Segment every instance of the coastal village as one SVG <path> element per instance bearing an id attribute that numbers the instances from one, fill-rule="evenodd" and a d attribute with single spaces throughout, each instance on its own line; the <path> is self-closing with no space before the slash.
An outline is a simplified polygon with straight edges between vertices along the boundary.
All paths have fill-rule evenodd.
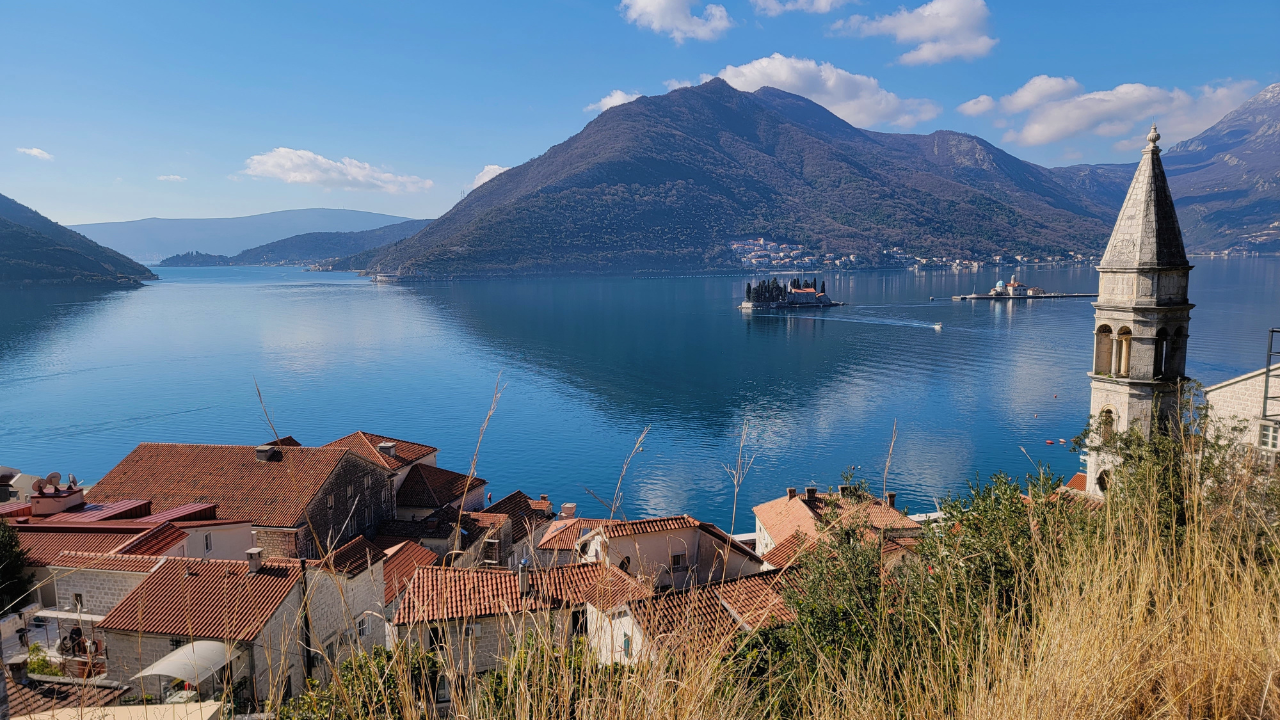
<path id="1" fill-rule="evenodd" d="M 739 535 L 688 514 L 638 519 L 588 513 L 533 489 L 494 499 L 487 479 L 439 467 L 431 441 L 356 431 L 321 445 L 288 436 L 245 445 L 142 443 L 89 488 L 55 472 L 35 476 L 0 467 L 0 517 L 15 531 L 37 584 L 22 604 L 1 620 L 8 716 L 27 716 L 63 707 L 228 703 L 227 715 L 267 712 L 316 683 L 325 684 L 345 658 L 407 641 L 438 651 L 450 676 L 485 674 L 502 664 L 523 632 L 538 627 L 559 643 L 585 642 L 598 663 L 639 663 L 692 636 L 747 632 L 792 620 L 783 592 L 796 564 L 835 529 L 856 526 L 887 567 L 911 562 L 922 535 L 943 526 L 936 515 L 906 515 L 892 492 L 877 496 L 857 486 L 779 487 L 775 498 L 750 508 L 755 527 Z M 1089 410 L 1109 432 L 1150 427 L 1149 417 L 1175 412 L 1172 389 L 1185 373 L 1191 305 L 1186 295 L 1189 272 L 1153 128 L 1100 268 Z M 1224 414 L 1247 423 L 1250 442 L 1273 458 L 1280 434 L 1266 387 L 1280 380 L 1280 363 L 1207 389 L 1207 398 Z M 1101 505 L 1114 459 L 1095 453 L 1059 492 Z M 753 265 L 818 263 L 804 248 L 765 245 L 742 256 Z M 435 712 L 448 713 L 451 685 L 443 681 L 433 696 Z M 995 290 L 1034 295 L 1013 279 Z M 788 288 L 820 298 L 823 287 Z"/>

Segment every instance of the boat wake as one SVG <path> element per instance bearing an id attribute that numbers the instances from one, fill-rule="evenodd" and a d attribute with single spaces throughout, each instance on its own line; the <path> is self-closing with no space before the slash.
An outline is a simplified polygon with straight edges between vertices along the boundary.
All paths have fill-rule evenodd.
<path id="1" fill-rule="evenodd" d="M 753 313 L 751 317 L 765 317 L 803 320 L 841 322 L 884 325 L 924 328 L 942 330 L 942 324 L 923 321 L 906 320 L 887 318 L 861 317 L 839 317 L 804 315 L 764 314 Z"/>

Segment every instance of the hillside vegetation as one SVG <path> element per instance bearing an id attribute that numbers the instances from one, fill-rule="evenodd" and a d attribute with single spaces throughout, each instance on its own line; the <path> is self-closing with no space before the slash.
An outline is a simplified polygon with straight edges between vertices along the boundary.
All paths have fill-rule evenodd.
<path id="1" fill-rule="evenodd" d="M 169 257 L 158 264 L 163 267 L 232 265 L 297 265 L 323 263 L 338 260 L 412 236 L 429 224 L 432 220 L 411 220 L 369 230 L 352 232 L 315 232 L 296 235 L 242 251 L 235 256 L 215 255 L 194 251 Z"/>
<path id="2" fill-rule="evenodd" d="M 33 210 L 0 194 L 0 282 L 80 283 L 137 285 L 141 280 L 154 279 L 158 277 L 144 266 L 71 230 L 52 221 Z"/>
<path id="3" fill-rule="evenodd" d="M 1115 212 L 1078 189 L 1059 183 L 1048 170 L 1022 161 L 973 136 L 941 131 L 925 136 L 867 132 L 856 129 L 807 99 L 770 88 L 746 94 L 717 79 L 701 85 L 641 99 L 607 110 L 569 140 L 487 182 L 417 235 L 371 255 L 366 264 L 370 271 L 408 275 L 493 274 L 499 273 L 676 271 L 739 266 L 724 245 L 731 238 L 761 234 L 838 254 L 857 254 L 864 265 L 881 264 L 883 250 L 897 245 L 931 256 L 982 258 L 1015 252 L 1054 255 L 1097 252 L 1108 235 Z"/>

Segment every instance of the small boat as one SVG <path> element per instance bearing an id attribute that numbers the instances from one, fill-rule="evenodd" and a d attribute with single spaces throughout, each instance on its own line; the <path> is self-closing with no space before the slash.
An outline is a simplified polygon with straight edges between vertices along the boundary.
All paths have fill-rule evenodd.
<path id="1" fill-rule="evenodd" d="M 1045 440 L 1046 445 L 1051 445 L 1055 444 L 1054 440 L 1049 439 L 1051 440 Z"/>
<path id="2" fill-rule="evenodd" d="M 936 322 L 933 326 L 935 330 L 941 330 L 943 326 L 944 325 L 940 322 Z"/>
<path id="3" fill-rule="evenodd" d="M 1060 444 L 1066 445 L 1066 440 L 1064 439 L 1059 439 L 1058 442 Z"/>

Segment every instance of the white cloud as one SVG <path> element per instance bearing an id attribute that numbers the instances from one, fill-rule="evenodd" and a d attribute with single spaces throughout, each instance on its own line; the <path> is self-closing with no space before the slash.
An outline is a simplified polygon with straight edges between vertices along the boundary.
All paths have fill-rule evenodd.
<path id="1" fill-rule="evenodd" d="M 757 12 L 769 16 L 776 16 L 788 11 L 799 11 L 822 14 L 826 13 L 851 2 L 856 3 L 860 0 L 751 0 Z"/>
<path id="2" fill-rule="evenodd" d="M 963 103 L 956 108 L 957 111 L 966 116 L 976 116 L 984 114 L 991 111 L 996 105 L 995 100 L 989 95 L 984 94 Z"/>
<path id="3" fill-rule="evenodd" d="M 593 111 L 602 112 L 609 109 L 635 100 L 642 96 L 638 93 L 626 93 L 620 90 L 614 90 L 599 101 L 588 105 L 583 110 L 587 112 Z"/>
<path id="4" fill-rule="evenodd" d="M 1106 138 L 1135 134 L 1115 144 L 1116 149 L 1132 149 L 1143 145 L 1147 124 L 1154 118 L 1167 145 L 1198 134 L 1248 98 L 1255 83 L 1250 80 L 1200 88 L 1197 96 L 1177 88 L 1169 90 L 1137 83 L 1122 84 L 1110 90 L 1080 94 L 1046 102 L 1032 108 L 1021 128 L 1008 129 L 1003 140 L 1026 146 L 1043 145 L 1088 132 Z"/>
<path id="5" fill-rule="evenodd" d="M 1078 94 L 1082 87 L 1073 77 L 1054 77 L 1046 75 L 1039 75 L 1032 78 L 1015 92 L 1000 98 L 1000 107 L 1006 114 L 1018 113 L 1041 105 L 1047 102 Z"/>
<path id="6" fill-rule="evenodd" d="M 30 147 L 32 148 L 16 148 L 16 151 L 42 160 L 52 161 L 55 157 L 40 148 Z"/>
<path id="7" fill-rule="evenodd" d="M 990 13 L 984 0 L 933 0 L 913 10 L 902 8 L 892 15 L 878 16 L 873 20 L 859 14 L 831 25 L 833 31 L 865 37 L 877 35 L 892 35 L 899 44 L 917 44 L 916 48 L 899 57 L 899 62 L 907 65 L 934 64 L 958 58 L 973 59 L 987 55 L 998 41 L 986 34 L 987 19 Z"/>
<path id="8" fill-rule="evenodd" d="M 485 165 L 481 172 L 476 175 L 471 185 L 471 189 L 475 189 L 482 185 L 503 172 L 511 168 L 498 165 Z"/>
<path id="9" fill-rule="evenodd" d="M 628 22 L 661 34 L 667 34 L 679 44 L 689 38 L 706 41 L 715 40 L 734 24 L 723 5 L 707 4 L 700 16 L 695 16 L 692 10 L 697 0 L 622 0 L 619 8 Z"/>
<path id="10" fill-rule="evenodd" d="M 875 78 L 851 73 L 825 62 L 820 64 L 812 60 L 774 54 L 740 66 L 727 66 L 718 75 L 738 90 L 749 92 L 768 86 L 803 96 L 821 105 L 851 124 L 862 127 L 886 123 L 901 127 L 909 127 L 937 116 L 941 110 L 934 102 L 921 99 L 903 99 L 881 88 Z"/>
<path id="11" fill-rule="evenodd" d="M 426 191 L 433 185 L 433 181 L 410 175 L 397 175 L 369 164 L 345 157 L 340 161 L 334 161 L 309 151 L 280 147 L 268 152 L 250 157 L 245 162 L 246 166 L 242 173 L 253 177 L 277 179 L 289 183 L 318 185 L 327 189 L 372 190 L 396 194 Z"/>
<path id="12" fill-rule="evenodd" d="M 161 181 L 172 182 L 185 182 L 187 178 L 178 175 L 160 175 L 162 176 L 157 176 L 157 180 Z"/>
<path id="13" fill-rule="evenodd" d="M 681 88 L 693 86 L 693 82 L 686 80 L 670 79 L 663 82 L 668 91 L 670 91 Z"/>

